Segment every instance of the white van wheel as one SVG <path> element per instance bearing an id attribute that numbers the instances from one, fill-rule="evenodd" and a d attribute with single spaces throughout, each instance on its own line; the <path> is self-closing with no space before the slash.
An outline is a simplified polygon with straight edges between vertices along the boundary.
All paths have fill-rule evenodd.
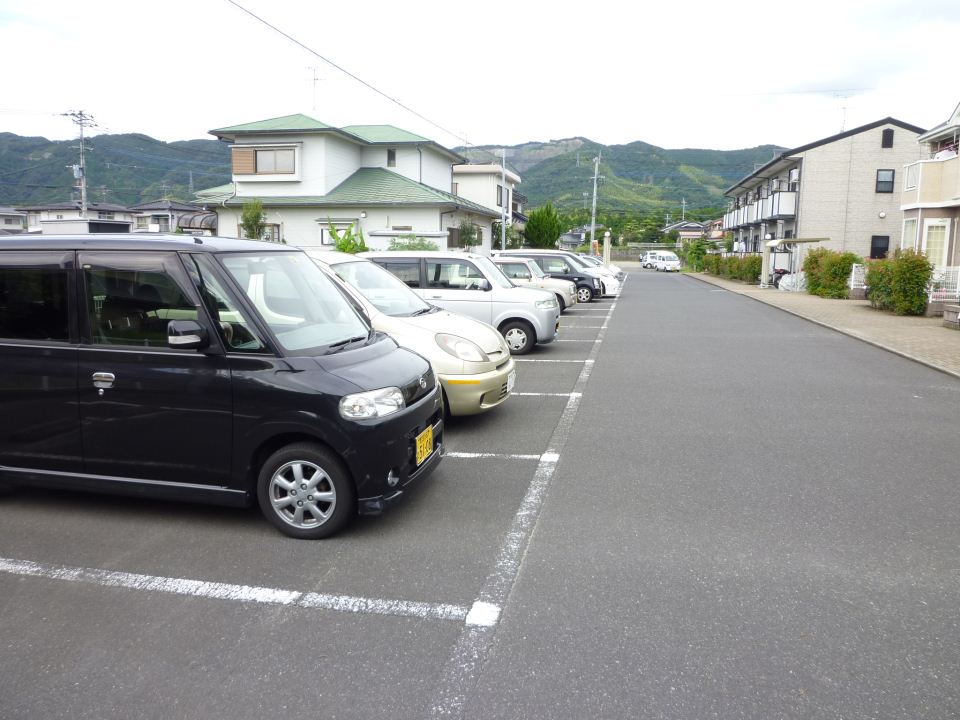
<path id="1" fill-rule="evenodd" d="M 507 343 L 509 349 L 512 355 L 522 355 L 528 353 L 533 347 L 535 343 L 535 335 L 533 329 L 524 321 L 516 320 L 507 322 L 501 326 L 500 331 Z"/>

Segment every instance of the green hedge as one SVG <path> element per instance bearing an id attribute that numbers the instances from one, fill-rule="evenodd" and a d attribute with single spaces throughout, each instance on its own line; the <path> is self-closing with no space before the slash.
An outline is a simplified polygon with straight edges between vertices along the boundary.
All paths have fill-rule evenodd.
<path id="1" fill-rule="evenodd" d="M 923 315 L 926 309 L 928 286 L 931 280 L 932 268 L 925 256 L 912 250 L 898 252 L 893 259 L 871 261 L 868 266 L 866 281 L 868 288 L 868 297 L 873 307 L 894 312 L 899 315 Z"/>
<path id="2" fill-rule="evenodd" d="M 716 254 L 708 254 L 703 259 L 703 267 L 705 272 L 723 277 L 755 283 L 759 282 L 759 277 L 762 267 L 762 259 L 760 255 L 734 256 L 723 256 Z"/>
<path id="3" fill-rule="evenodd" d="M 808 293 L 828 298 L 847 298 L 849 294 L 848 282 L 853 265 L 863 262 L 862 258 L 851 252 L 841 253 L 823 248 L 818 248 L 809 252 L 804 260 L 802 269 L 806 274 Z"/>

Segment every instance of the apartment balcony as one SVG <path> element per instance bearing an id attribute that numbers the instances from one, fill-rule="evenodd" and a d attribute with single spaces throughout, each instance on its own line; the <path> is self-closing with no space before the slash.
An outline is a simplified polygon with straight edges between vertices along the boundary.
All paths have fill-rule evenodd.
<path id="1" fill-rule="evenodd" d="M 762 220 L 790 219 L 794 218 L 796 214 L 796 203 L 797 193 L 790 191 L 779 191 L 773 193 L 762 201 L 763 203 L 761 218 Z"/>
<path id="2" fill-rule="evenodd" d="M 937 160 L 935 159 L 918 161 L 905 167 L 904 190 L 901 197 L 901 204 L 906 206 L 910 205 L 943 206 L 960 205 L 960 157 L 955 156 L 950 158 Z"/>

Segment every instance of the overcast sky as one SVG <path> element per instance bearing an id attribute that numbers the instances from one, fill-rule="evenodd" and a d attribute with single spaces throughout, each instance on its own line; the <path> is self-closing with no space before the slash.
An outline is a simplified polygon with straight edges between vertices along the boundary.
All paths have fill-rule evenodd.
<path id="1" fill-rule="evenodd" d="M 441 0 L 316 2 L 301 0 L 115 0 L 0 0 L 0 45 L 3 55 L 0 131 L 58 139 L 77 137 L 77 127 L 59 113 L 83 109 L 98 122 L 95 133 L 141 133 L 166 141 L 209 137 L 210 129 L 296 113 L 305 113 L 331 125 L 392 124 L 445 144 L 508 145 L 578 136 L 608 145 L 640 140 L 665 148 L 738 149 L 767 143 L 793 147 L 889 116 L 927 129 L 947 119 L 960 100 L 956 71 L 960 15 L 957 0 L 817 0 L 751 3 L 710 0 L 637 3 L 619 1 L 486 3 Z M 297 40 L 302 47 L 241 9 L 245 8 Z M 399 107 L 324 59 L 407 107 Z"/>

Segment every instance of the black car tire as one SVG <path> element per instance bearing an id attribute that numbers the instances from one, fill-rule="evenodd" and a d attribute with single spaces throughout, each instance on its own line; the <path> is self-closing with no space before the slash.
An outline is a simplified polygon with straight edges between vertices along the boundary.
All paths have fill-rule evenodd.
<path id="1" fill-rule="evenodd" d="M 527 322 L 520 320 L 513 320 L 505 323 L 500 327 L 500 331 L 507 342 L 511 355 L 523 355 L 529 353 L 532 349 L 536 342 L 535 332 L 531 326 Z"/>
<path id="2" fill-rule="evenodd" d="M 565 311 L 566 305 L 564 300 L 561 294 L 557 293 L 555 295 L 557 299 L 560 309 L 561 313 Z"/>
<path id="3" fill-rule="evenodd" d="M 329 537 L 342 529 L 356 513 L 356 492 L 354 484 L 340 461 L 331 451 L 316 443 L 301 442 L 288 445 L 273 453 L 264 463 L 260 471 L 257 484 L 257 496 L 260 509 L 268 521 L 284 534 L 297 539 L 317 539 Z"/>
<path id="4" fill-rule="evenodd" d="M 577 287 L 577 296 L 578 302 L 582 303 L 591 302 L 594 298 L 595 294 L 593 290 L 589 288 L 585 287 Z"/>

